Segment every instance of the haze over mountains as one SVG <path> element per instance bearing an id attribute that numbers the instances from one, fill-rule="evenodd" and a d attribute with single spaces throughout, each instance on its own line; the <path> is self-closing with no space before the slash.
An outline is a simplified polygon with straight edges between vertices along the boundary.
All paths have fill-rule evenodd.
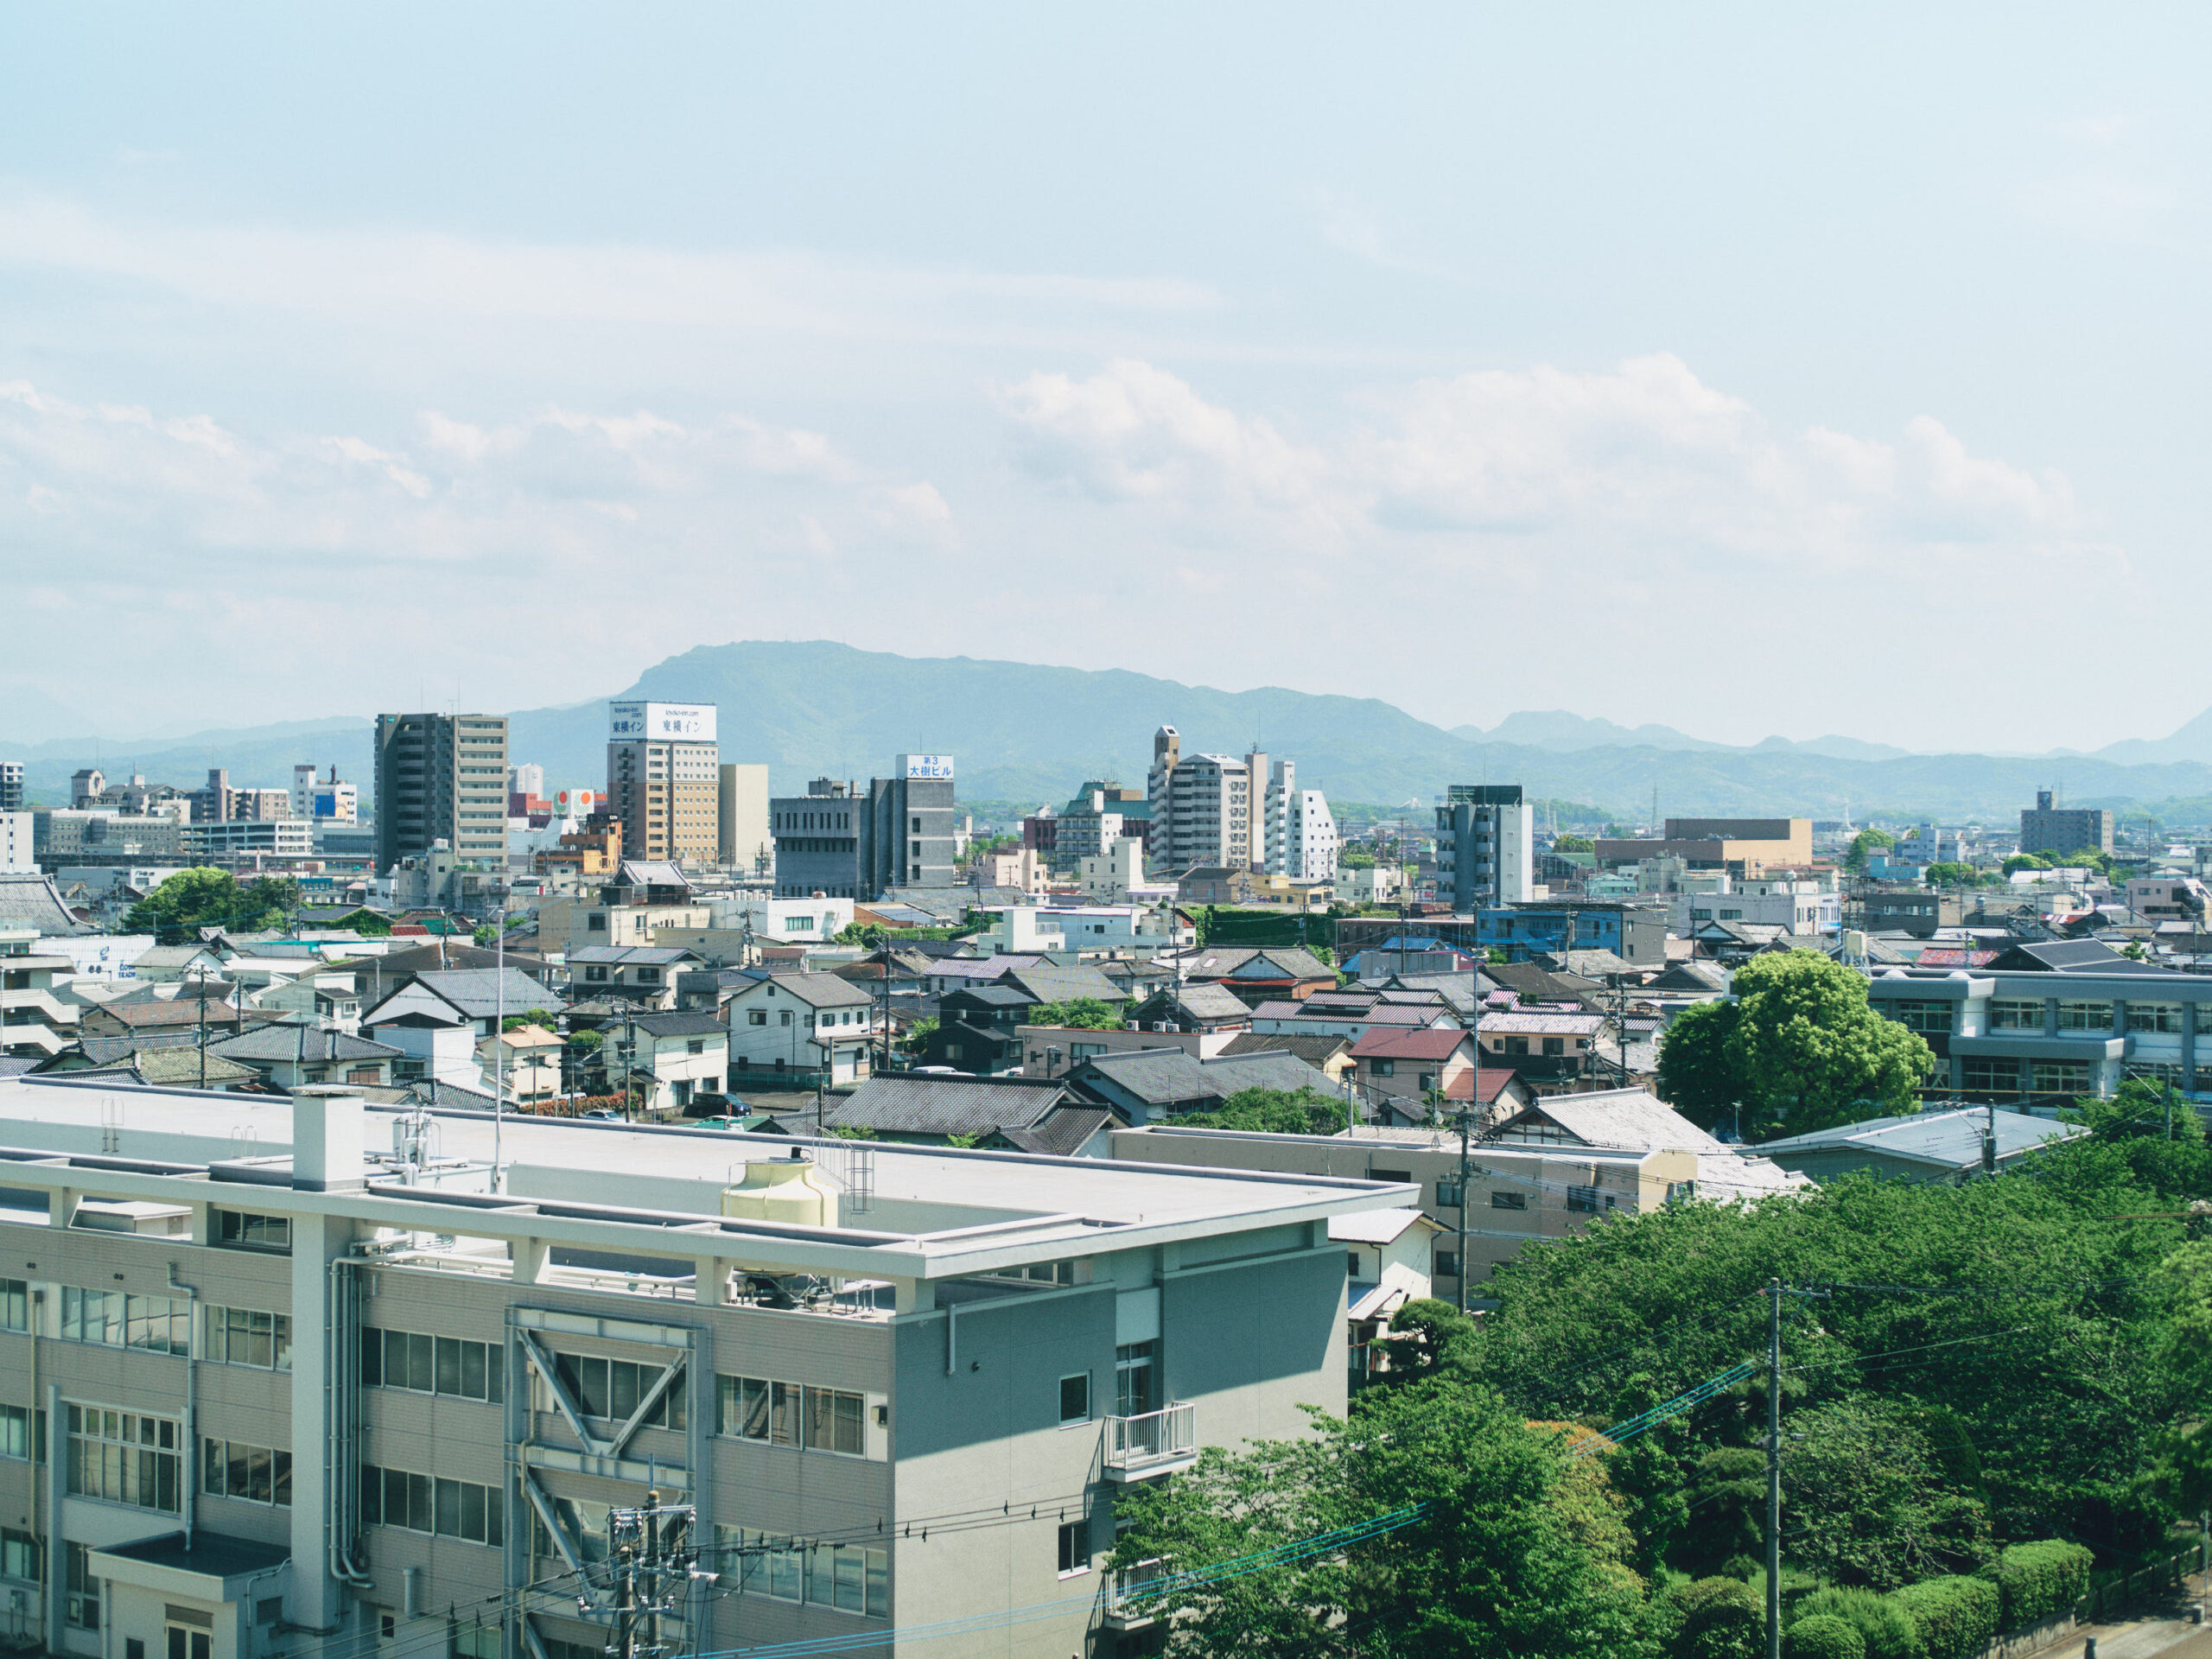
<path id="1" fill-rule="evenodd" d="M 1155 727 L 1176 725 L 1189 748 L 1238 752 L 1254 745 L 1298 761 L 1300 782 L 1341 801 L 1425 804 L 1448 782 L 1518 781 L 1534 795 L 1595 804 L 1634 820 L 1649 814 L 1655 786 L 1662 814 L 1789 812 L 1823 817 L 1897 813 L 2008 817 L 2042 787 L 2062 785 L 2069 800 L 2185 816 L 2193 798 L 2212 797 L 2212 710 L 2161 741 L 2130 740 L 2090 755 L 1919 754 L 1839 735 L 1732 747 L 1652 724 L 1631 728 L 1559 711 L 1516 713 L 1491 728 L 1441 729 L 1380 701 L 1266 688 L 1231 693 L 1137 675 L 955 658 L 915 659 L 831 643 L 751 641 L 696 649 L 659 663 L 607 696 L 717 702 L 724 760 L 767 762 L 773 790 L 794 791 L 818 774 L 865 780 L 904 750 L 954 753 L 964 799 L 1028 804 L 1064 799 L 1087 776 L 1142 779 Z M 35 799 L 66 798 L 68 774 L 84 764 L 189 785 L 213 766 L 228 766 L 238 785 L 283 785 L 295 763 L 309 760 L 368 786 L 370 720 L 338 715 L 127 741 L 64 736 L 67 709 L 0 687 L 0 753 L 23 760 Z M 606 696 L 564 706 L 511 712 L 512 757 L 544 766 L 550 785 L 594 785 L 604 777 Z"/>

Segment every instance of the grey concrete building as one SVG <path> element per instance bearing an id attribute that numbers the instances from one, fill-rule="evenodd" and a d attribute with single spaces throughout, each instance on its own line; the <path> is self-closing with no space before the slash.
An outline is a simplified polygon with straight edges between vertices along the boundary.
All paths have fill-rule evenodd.
<path id="1" fill-rule="evenodd" d="M 831 898 L 866 898 L 859 846 L 868 803 L 855 793 L 849 779 L 815 779 L 803 796 L 771 798 L 770 824 L 775 849 L 775 892 L 777 898 L 808 898 L 818 893 Z"/>
<path id="2" fill-rule="evenodd" d="M 13 812 L 23 810 L 25 798 L 24 766 L 22 762 L 0 761 L 0 811 Z"/>
<path id="3" fill-rule="evenodd" d="M 1524 803 L 1520 785 L 1452 785 L 1435 815 L 1438 861 L 1438 895 L 1462 914 L 1524 901 L 1532 897 L 1533 812 Z"/>
<path id="4" fill-rule="evenodd" d="M 881 898 L 901 887 L 944 888 L 954 884 L 958 828 L 953 756 L 907 754 L 897 757 L 891 778 L 871 779 L 860 852 L 865 898 Z"/>
<path id="5" fill-rule="evenodd" d="M 2019 845 L 2022 853 L 2062 855 L 2084 850 L 2094 850 L 2111 855 L 2114 845 L 2113 813 L 2105 810 L 2055 807 L 2052 791 L 2037 791 L 2036 808 L 2021 810 Z"/>
<path id="6" fill-rule="evenodd" d="M 0 1137 L 13 1171 L 0 1215 L 0 1575 L 20 1596 L 17 1629 L 58 1654 L 229 1659 L 316 1651 L 580 1659 L 604 1649 L 613 1613 L 605 1555 L 608 1511 L 658 1492 L 690 1506 L 710 1592 L 680 1596 L 660 1630 L 675 1649 L 719 1652 L 792 1640 L 931 1654 L 917 1627 L 975 1618 L 957 1650 L 1039 1659 L 1119 1653 L 1130 1618 L 1102 1567 L 1121 1491 L 1189 1465 L 1201 1446 L 1305 1432 L 1304 1402 L 1344 1410 L 1346 1250 L 1330 1238 L 1331 1218 L 1408 1203 L 1408 1184 L 838 1141 L 769 1141 L 702 1130 L 371 1108 L 338 1087 L 283 1099 L 0 1080 Z"/>
<path id="7" fill-rule="evenodd" d="M 405 855 L 426 853 L 441 840 L 461 862 L 504 868 L 506 853 L 508 730 L 505 718 L 479 715 L 380 714 L 375 730 L 375 868 L 385 873 Z"/>

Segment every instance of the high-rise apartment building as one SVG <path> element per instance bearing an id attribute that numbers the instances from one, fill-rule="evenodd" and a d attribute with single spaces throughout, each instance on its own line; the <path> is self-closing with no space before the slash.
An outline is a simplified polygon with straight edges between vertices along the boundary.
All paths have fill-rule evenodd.
<path id="1" fill-rule="evenodd" d="M 1323 791 L 1297 788 L 1294 761 L 1283 760 L 1271 763 L 1262 810 L 1262 861 L 1266 874 L 1285 875 L 1294 880 L 1326 883 L 1337 874 L 1339 839 L 1336 824 Z"/>
<path id="2" fill-rule="evenodd" d="M 506 787 L 508 726 L 505 717 L 478 715 L 386 714 L 378 715 L 375 735 L 375 855 L 378 871 L 388 871 L 403 857 L 427 853 L 441 840 L 461 862 L 504 866 L 506 855 Z"/>
<path id="3" fill-rule="evenodd" d="M 1470 913 L 1499 905 L 1523 903 L 1532 898 L 1534 810 L 1523 802 L 1521 785 L 1453 785 L 1448 788 L 1446 803 L 1435 809 L 1439 898 L 1448 898 L 1455 911 Z"/>
<path id="4" fill-rule="evenodd" d="M 2114 815 L 2107 810 L 2056 808 L 2051 791 L 2038 791 L 2036 808 L 2020 812 L 2020 850 L 2024 853 L 2064 855 L 2088 849 L 2111 855 L 2114 843 Z"/>
<path id="5" fill-rule="evenodd" d="M 1147 859 L 1153 868 L 1173 872 L 1199 865 L 1218 865 L 1238 870 L 1258 869 L 1265 861 L 1265 842 L 1257 827 L 1257 816 L 1263 805 L 1269 769 L 1268 756 L 1255 751 L 1242 758 L 1208 753 L 1184 756 L 1177 729 L 1164 725 L 1156 733 L 1147 790 L 1153 826 Z"/>
<path id="6" fill-rule="evenodd" d="M 644 702 L 610 702 L 607 810 L 623 823 L 625 855 L 636 860 L 703 863 L 716 859 L 719 849 L 719 784 L 716 706 Z"/>
<path id="7" fill-rule="evenodd" d="M 23 764 L 19 762 L 0 762 L 0 811 L 16 811 L 23 809 L 25 796 L 25 778 Z"/>

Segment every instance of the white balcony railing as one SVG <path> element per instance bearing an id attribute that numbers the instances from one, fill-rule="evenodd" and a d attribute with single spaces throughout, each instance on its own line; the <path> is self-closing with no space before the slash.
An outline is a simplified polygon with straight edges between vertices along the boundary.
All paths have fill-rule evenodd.
<path id="1" fill-rule="evenodd" d="M 1157 1411 L 1134 1416 L 1108 1416 L 1103 1464 L 1110 1478 L 1132 1478 L 1189 1465 L 1197 1456 L 1195 1404 L 1174 1403 Z"/>
<path id="2" fill-rule="evenodd" d="M 1140 1629 L 1152 1623 L 1156 1615 L 1156 1605 L 1143 1599 L 1142 1593 L 1148 1586 L 1155 1586 L 1169 1568 L 1163 1558 L 1152 1558 L 1113 1570 L 1108 1580 L 1104 1612 L 1106 1624 L 1114 1630 L 1127 1630 Z"/>

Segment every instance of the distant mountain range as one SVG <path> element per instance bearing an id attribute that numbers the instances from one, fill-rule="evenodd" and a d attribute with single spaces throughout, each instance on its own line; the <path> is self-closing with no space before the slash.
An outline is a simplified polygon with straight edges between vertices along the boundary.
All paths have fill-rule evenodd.
<path id="1" fill-rule="evenodd" d="M 1339 800 L 1423 808 L 1451 782 L 1519 782 L 1532 796 L 1593 804 L 1633 821 L 1648 816 L 1656 786 L 1662 815 L 1790 814 L 2005 818 L 2056 783 L 2070 803 L 2153 811 L 2182 822 L 2194 802 L 2212 814 L 2211 710 L 2163 741 L 2120 743 L 2094 755 L 1920 754 L 1840 736 L 1731 747 L 1652 724 L 1631 728 L 1557 711 L 1516 714 L 1492 728 L 1440 729 L 1381 701 L 1270 689 L 1231 693 L 1117 671 L 1095 671 L 957 658 L 915 659 L 826 642 L 750 642 L 696 649 L 658 664 L 609 696 L 717 703 L 724 760 L 767 762 L 772 790 L 791 792 L 821 774 L 865 781 L 904 751 L 953 753 L 963 798 L 1029 804 L 1065 800 L 1086 777 L 1141 782 L 1157 726 L 1175 725 L 1186 748 L 1239 753 L 1254 745 L 1297 761 L 1300 782 Z M 238 785 L 287 785 L 294 763 L 310 761 L 367 787 L 372 721 L 348 715 L 124 741 L 54 736 L 55 711 L 0 685 L 0 731 L 43 740 L 0 747 L 0 758 L 22 758 L 34 799 L 66 799 L 69 774 L 85 764 L 182 785 L 199 784 L 209 766 L 227 766 Z M 543 765 L 550 786 L 595 785 L 605 775 L 605 698 L 511 714 L 513 758 Z"/>

